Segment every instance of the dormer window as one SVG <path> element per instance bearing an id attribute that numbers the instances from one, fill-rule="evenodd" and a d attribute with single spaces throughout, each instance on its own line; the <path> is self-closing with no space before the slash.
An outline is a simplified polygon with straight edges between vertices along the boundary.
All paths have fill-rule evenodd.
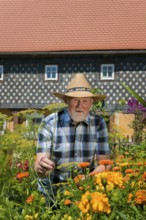
<path id="1" fill-rule="evenodd" d="M 4 66 L 0 65 L 0 80 L 3 80 L 3 67 Z"/>
<path id="2" fill-rule="evenodd" d="M 45 80 L 58 80 L 58 66 L 56 65 L 46 65 L 45 68 Z"/>
<path id="3" fill-rule="evenodd" d="M 101 67 L 101 80 L 114 80 L 114 64 L 102 64 Z"/>

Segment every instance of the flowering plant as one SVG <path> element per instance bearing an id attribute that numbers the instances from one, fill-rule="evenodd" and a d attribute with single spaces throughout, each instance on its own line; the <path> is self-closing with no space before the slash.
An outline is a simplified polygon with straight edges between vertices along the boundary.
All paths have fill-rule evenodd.
<path id="1" fill-rule="evenodd" d="M 52 185 L 52 189 L 56 189 L 56 196 L 52 196 L 50 205 L 46 204 L 46 203 L 50 198 L 49 194 L 46 198 L 38 191 L 37 184 L 37 176 L 34 171 L 35 149 L 34 140 L 26 140 L 23 135 L 21 135 L 14 133 L 3 135 L 0 140 L 1 147 L 0 152 L 1 155 L 0 160 L 0 184 L 1 188 L 0 197 L 0 211 L 2 220 L 9 220 L 13 219 L 18 220 L 77 220 L 94 220 L 98 219 L 103 220 L 120 220 L 124 219 L 131 220 L 135 219 L 140 220 L 146 218 L 146 161 L 146 143 L 141 143 L 140 145 L 130 146 L 129 148 L 119 147 L 114 148 L 113 160 L 101 160 L 100 164 L 105 166 L 105 169 L 109 164 L 113 167 L 111 171 L 106 170 L 100 173 L 94 172 L 89 173 L 89 163 L 87 162 L 66 164 L 61 165 L 70 170 L 72 168 L 74 171 L 74 178 L 70 177 L 67 181 Z M 11 151 L 7 151 L 7 147 L 12 146 Z M 82 172 L 78 173 L 77 165 Z"/>

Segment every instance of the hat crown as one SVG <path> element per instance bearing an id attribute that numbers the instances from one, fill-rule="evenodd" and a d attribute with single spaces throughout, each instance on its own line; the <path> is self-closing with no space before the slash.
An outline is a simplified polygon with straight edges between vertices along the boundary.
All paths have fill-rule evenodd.
<path id="1" fill-rule="evenodd" d="M 81 87 L 87 88 L 91 89 L 91 86 L 83 74 L 79 73 L 75 75 L 71 80 L 68 86 L 67 85 L 67 90 L 74 88 Z"/>

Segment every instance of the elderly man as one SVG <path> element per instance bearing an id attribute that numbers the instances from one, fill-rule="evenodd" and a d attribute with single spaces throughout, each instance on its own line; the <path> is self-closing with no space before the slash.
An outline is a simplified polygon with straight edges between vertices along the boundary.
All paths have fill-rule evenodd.
<path id="1" fill-rule="evenodd" d="M 58 93 L 54 93 L 55 96 L 63 100 L 69 106 L 58 112 L 50 115 L 43 120 L 40 126 L 38 137 L 38 143 L 36 160 L 35 165 L 35 169 L 39 176 L 42 177 L 40 186 L 40 190 L 43 191 L 42 186 L 42 182 L 44 186 L 48 186 L 48 175 L 52 183 L 55 183 L 66 180 L 70 176 L 70 172 L 65 170 L 62 168 L 58 169 L 59 166 L 71 162 L 89 162 L 91 171 L 96 171 L 101 172 L 105 170 L 104 165 L 98 165 L 98 161 L 102 159 L 109 159 L 110 155 L 110 151 L 108 141 L 108 134 L 106 124 L 102 117 L 90 112 L 93 103 L 99 100 L 105 99 L 105 95 L 96 95 L 91 92 L 91 86 L 87 80 L 84 75 L 79 73 L 74 76 L 68 86 L 65 94 Z M 96 159 L 97 165 L 95 162 Z"/>

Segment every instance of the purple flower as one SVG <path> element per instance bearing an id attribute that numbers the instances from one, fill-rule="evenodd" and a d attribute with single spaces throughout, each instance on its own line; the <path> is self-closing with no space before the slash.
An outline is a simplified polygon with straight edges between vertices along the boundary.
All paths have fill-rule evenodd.
<path id="1" fill-rule="evenodd" d="M 142 113 L 146 112 L 146 107 L 145 107 L 141 104 L 139 103 L 137 99 L 133 98 L 129 100 L 128 101 L 128 110 L 127 108 L 128 113 L 134 113 L 132 114 L 138 113 Z"/>

